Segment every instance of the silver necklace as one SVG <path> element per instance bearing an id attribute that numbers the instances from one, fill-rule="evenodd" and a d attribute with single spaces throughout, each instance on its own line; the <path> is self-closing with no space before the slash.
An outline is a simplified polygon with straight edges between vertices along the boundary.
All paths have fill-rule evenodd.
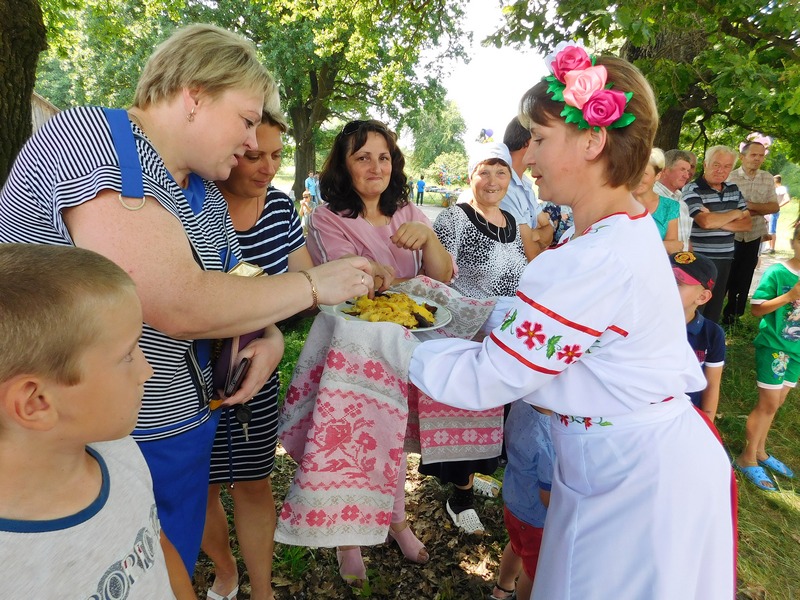
<path id="1" fill-rule="evenodd" d="M 388 225 L 391 223 L 391 217 L 381 214 L 380 217 L 381 222 L 376 224 L 369 218 L 365 215 L 363 216 L 364 220 L 368 222 L 372 227 L 380 227 Z"/>

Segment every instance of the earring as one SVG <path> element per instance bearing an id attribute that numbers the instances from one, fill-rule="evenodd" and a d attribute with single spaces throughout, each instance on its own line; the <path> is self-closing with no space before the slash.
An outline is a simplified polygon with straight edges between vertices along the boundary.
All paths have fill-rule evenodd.
<path id="1" fill-rule="evenodd" d="M 189 123 L 193 122 L 195 118 L 195 114 L 196 106 L 194 106 L 191 111 L 191 112 L 186 115 L 186 118 Z"/>

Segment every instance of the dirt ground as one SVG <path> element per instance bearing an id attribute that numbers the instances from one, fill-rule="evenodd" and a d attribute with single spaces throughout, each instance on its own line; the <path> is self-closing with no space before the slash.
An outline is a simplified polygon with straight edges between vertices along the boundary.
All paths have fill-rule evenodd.
<path id="1" fill-rule="evenodd" d="M 277 544 L 273 583 L 276 600 L 316 600 L 367 597 L 381 599 L 485 600 L 491 590 L 507 538 L 503 521 L 502 499 L 476 497 L 476 509 L 487 532 L 484 536 L 472 536 L 460 533 L 450 520 L 444 507 L 450 491 L 435 478 L 417 474 L 417 456 L 409 455 L 409 475 L 406 485 L 406 508 L 409 522 L 430 553 L 431 559 L 425 566 L 407 562 L 396 545 L 390 543 L 362 549 L 368 571 L 369 589 L 353 590 L 340 580 L 334 549 L 302 549 Z M 278 511 L 295 470 L 295 463 L 279 449 L 272 481 Z M 202 555 L 195 572 L 195 587 L 200 598 L 204 598 L 213 576 L 210 561 Z M 249 587 L 243 564 L 239 561 L 242 575 L 238 600 L 249 600 Z"/>

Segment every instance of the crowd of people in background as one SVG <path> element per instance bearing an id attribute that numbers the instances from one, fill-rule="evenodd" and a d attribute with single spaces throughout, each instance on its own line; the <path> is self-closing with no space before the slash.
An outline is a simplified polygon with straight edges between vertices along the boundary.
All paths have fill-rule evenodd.
<path id="1" fill-rule="evenodd" d="M 725 329 L 743 316 L 760 254 L 774 251 L 778 213 L 791 199 L 780 178 L 761 169 L 767 149 L 758 141 L 706 149 L 699 174 L 694 152 L 652 148 L 658 119 L 653 93 L 640 71 L 622 59 L 590 55 L 577 44 L 559 44 L 550 64 L 550 74 L 526 92 L 500 143 L 482 143 L 470 153 L 467 191 L 432 223 L 419 207 L 426 201 L 424 175 L 411 187 L 396 134 L 376 119 L 350 121 L 338 132 L 321 172 L 309 170 L 298 204 L 274 186 L 287 130 L 274 81 L 248 41 L 214 26 L 194 25 L 180 29 L 152 53 L 128 111 L 76 107 L 53 118 L 23 148 L 0 195 L 0 475 L 0 539 L 12 556 L 2 567 L 8 596 L 45 597 L 34 590 L 73 589 L 83 598 L 128 586 L 138 598 L 195 598 L 190 581 L 201 546 L 215 565 L 209 600 L 236 599 L 240 579 L 219 490 L 231 489 L 235 530 L 254 600 L 273 600 L 271 577 L 276 516 L 271 484 L 278 434 L 278 365 L 284 340 L 275 323 L 424 275 L 471 298 L 496 300 L 490 326 L 475 340 L 449 338 L 420 342 L 409 357 L 409 382 L 440 403 L 473 411 L 505 405 L 504 519 L 508 537 L 490 599 L 611 597 L 624 588 L 632 598 L 731 599 L 735 588 L 735 525 L 730 460 L 714 432 L 725 359 Z M 758 402 L 747 420 L 745 447 L 732 464 L 747 481 L 770 493 L 777 490 L 772 474 L 793 478 L 792 469 L 767 451 L 767 437 L 776 413 L 800 376 L 800 228 L 796 226 L 791 241 L 793 257 L 767 269 L 749 305 L 761 322 L 755 343 Z M 472 500 L 499 466 L 497 458 L 420 465 L 419 471 L 453 485 L 445 509 L 454 526 L 471 535 L 485 530 Z M 399 453 L 392 514 L 385 530 L 408 562 L 421 565 L 433 558 L 409 526 L 405 511 L 406 455 Z M 348 585 L 362 589 L 369 577 L 359 546 L 340 544 L 336 550 L 340 576 Z"/>

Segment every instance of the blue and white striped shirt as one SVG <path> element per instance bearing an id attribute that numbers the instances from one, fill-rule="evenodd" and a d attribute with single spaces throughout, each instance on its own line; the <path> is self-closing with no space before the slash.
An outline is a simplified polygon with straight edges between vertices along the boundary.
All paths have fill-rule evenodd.
<path id="1" fill-rule="evenodd" d="M 737 209 L 742 210 L 747 210 L 746 202 L 739 189 L 735 184 L 723 183 L 721 192 L 713 188 L 701 176 L 685 188 L 682 199 L 689 207 L 689 214 L 693 219 L 704 207 L 711 212 L 726 212 Z M 695 222 L 692 226 L 692 230 L 690 239 L 693 250 L 712 259 L 732 259 L 734 252 L 734 233 L 723 229 L 703 229 Z"/>
<path id="2" fill-rule="evenodd" d="M 122 191 L 119 162 L 103 110 L 98 107 L 79 107 L 62 112 L 51 118 L 23 147 L 0 194 L 0 242 L 33 243 L 73 246 L 73 241 L 62 217 L 63 211 L 93 199 L 104 190 Z M 211 371 L 209 365 L 198 366 L 192 341 L 174 339 L 144 323 L 140 345 L 155 374 L 145 383 L 145 392 L 134 435 L 137 440 L 151 440 L 169 437 L 198 426 L 210 417 L 203 391 L 211 389 Z M 180 221 L 193 248 L 196 259 L 204 270 L 223 270 L 222 257 L 229 254 L 239 257 L 239 248 L 224 198 L 213 183 L 204 182 L 206 197 L 201 209 L 195 214 L 181 189 L 170 176 L 160 156 L 140 129 L 132 124 L 136 147 L 142 167 L 145 195 L 154 198 Z"/>

